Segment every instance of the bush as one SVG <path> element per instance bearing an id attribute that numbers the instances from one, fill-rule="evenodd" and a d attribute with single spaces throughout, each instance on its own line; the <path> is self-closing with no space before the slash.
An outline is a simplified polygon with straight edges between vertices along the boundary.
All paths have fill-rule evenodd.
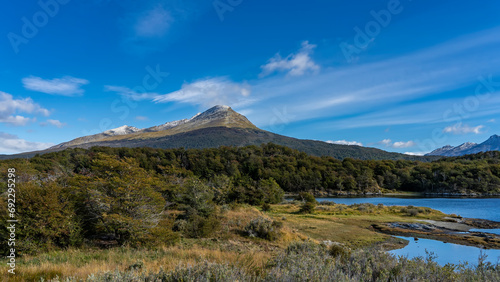
<path id="1" fill-rule="evenodd" d="M 218 231 L 221 225 L 220 220 L 216 215 L 212 215 L 208 217 L 204 217 L 197 215 L 191 215 L 188 220 L 184 222 L 184 225 L 182 230 L 185 235 L 191 238 L 205 238 L 210 236 L 217 231 Z"/>
<path id="2" fill-rule="evenodd" d="M 350 256 L 350 252 L 343 247 L 337 244 L 334 244 L 330 246 L 328 251 L 331 256 L 336 258 L 340 258 L 344 260 L 345 260 Z"/>
<path id="3" fill-rule="evenodd" d="M 271 211 L 271 205 L 267 203 L 264 203 L 262 206 L 262 211 L 266 212 Z"/>
<path id="4" fill-rule="evenodd" d="M 419 210 L 415 208 L 410 208 L 412 209 L 407 209 L 407 214 L 410 216 L 417 216 L 420 212 Z"/>
<path id="5" fill-rule="evenodd" d="M 316 203 L 306 202 L 302 205 L 301 206 L 299 212 L 302 213 L 313 213 L 316 206 Z"/>
<path id="6" fill-rule="evenodd" d="M 245 227 L 245 231 L 249 237 L 258 237 L 267 240 L 272 241 L 277 240 L 280 236 L 281 232 L 280 231 L 283 225 L 281 222 L 273 221 L 262 217 L 258 217 L 258 218 L 251 220 L 249 224 Z"/>
<path id="7" fill-rule="evenodd" d="M 301 192 L 298 197 L 297 199 L 305 202 L 301 205 L 301 207 L 299 211 L 301 213 L 313 213 L 316 206 L 318 202 L 317 202 L 315 198 L 311 193 L 305 192 Z"/>
<path id="8" fill-rule="evenodd" d="M 317 204 L 317 202 L 315 198 L 311 193 L 307 192 L 300 192 L 296 200 L 306 202 L 306 203 L 308 202 L 312 203 Z"/>

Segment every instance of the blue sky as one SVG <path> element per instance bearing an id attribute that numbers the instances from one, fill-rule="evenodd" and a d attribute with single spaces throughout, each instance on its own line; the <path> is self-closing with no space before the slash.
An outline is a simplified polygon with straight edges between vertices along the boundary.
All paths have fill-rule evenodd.
<path id="1" fill-rule="evenodd" d="M 11 4 L 0 12 L 0 153 L 8 154 L 40 149 L 79 137 L 126 125 L 144 128 L 192 116 L 216 104 L 225 104 L 245 115 L 260 128 L 293 137 L 367 146 L 403 153 L 423 153 L 448 144 L 457 145 L 468 141 L 482 142 L 491 135 L 500 133 L 500 2 L 485 0 L 478 4 L 471 1 L 386 0 L 382 1 L 302 1 L 218 0 L 214 1 L 42 0 Z"/>

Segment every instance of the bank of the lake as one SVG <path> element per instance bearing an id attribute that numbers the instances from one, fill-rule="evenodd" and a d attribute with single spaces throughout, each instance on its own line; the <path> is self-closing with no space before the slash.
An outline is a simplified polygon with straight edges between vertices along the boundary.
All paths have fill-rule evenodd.
<path id="1" fill-rule="evenodd" d="M 500 202 L 500 198 L 430 198 L 409 196 L 411 197 L 378 197 L 318 198 L 318 202 L 334 202 L 338 204 L 352 205 L 353 204 L 382 204 L 386 206 L 404 206 L 427 207 L 437 210 L 447 214 L 453 214 L 461 217 L 487 219 L 493 221 L 500 221 L 500 215 L 499 210 Z M 460 245 L 434 240 L 424 239 L 420 239 L 416 241 L 411 237 L 405 237 L 409 239 L 409 244 L 405 247 L 399 250 L 392 251 L 392 253 L 400 255 L 407 255 L 410 257 L 425 256 L 425 250 L 432 250 L 438 257 L 437 261 L 443 264 L 450 263 L 458 263 L 457 258 L 472 264 L 477 263 L 478 259 L 478 255 L 481 250 L 487 256 L 487 260 L 493 263 L 497 263 L 499 259 L 500 254 L 498 249 L 482 250 L 478 247 Z M 476 232 L 500 234 L 499 229 L 491 229 L 471 228 L 469 232 Z M 418 236 L 418 234 L 413 234 L 410 236 Z"/>

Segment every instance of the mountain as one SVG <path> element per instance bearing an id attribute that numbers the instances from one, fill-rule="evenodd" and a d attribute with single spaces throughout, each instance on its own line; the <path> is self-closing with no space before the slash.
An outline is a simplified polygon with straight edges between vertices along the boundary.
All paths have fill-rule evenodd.
<path id="1" fill-rule="evenodd" d="M 496 151 L 500 150 L 500 136 L 496 135 L 492 135 L 489 139 L 484 142 L 479 144 L 468 142 L 461 145 L 455 147 L 448 145 L 441 148 L 437 149 L 426 155 L 427 156 L 461 156 L 471 154 L 475 154 L 481 152 Z"/>
<path id="2" fill-rule="evenodd" d="M 215 106 L 190 118 L 166 123 L 158 126 L 142 129 L 130 126 L 124 126 L 93 135 L 81 137 L 60 144 L 43 151 L 31 152 L 14 155 L 8 155 L 0 156 L 0 159 L 23 157 L 31 157 L 35 155 L 63 150 L 67 148 L 88 148 L 96 146 L 123 147 L 179 148 L 179 147 L 200 149 L 205 148 L 214 148 L 222 146 L 238 146 L 259 145 L 267 143 L 273 143 L 299 150 L 308 154 L 316 156 L 330 156 L 340 159 L 349 158 L 378 160 L 382 159 L 399 160 L 414 160 L 429 161 L 439 158 L 433 156 L 423 157 L 387 152 L 379 149 L 348 145 L 331 144 L 320 141 L 298 139 L 280 135 L 259 129 L 244 116 L 236 112 L 227 106 Z"/>

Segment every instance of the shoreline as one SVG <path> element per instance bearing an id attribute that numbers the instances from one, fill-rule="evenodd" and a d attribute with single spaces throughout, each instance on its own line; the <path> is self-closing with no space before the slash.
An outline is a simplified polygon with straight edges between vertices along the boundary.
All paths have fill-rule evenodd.
<path id="1" fill-rule="evenodd" d="M 419 238 L 436 240 L 449 243 L 472 246 L 485 249 L 500 249 L 500 235 L 486 232 L 469 231 L 474 228 L 491 229 L 495 229 L 500 228 L 500 222 L 478 219 L 465 218 L 461 219 L 449 218 L 445 218 L 451 221 L 420 220 L 416 223 L 402 222 L 378 223 L 372 224 L 371 227 L 374 231 L 389 235 Z"/>
<path id="2" fill-rule="evenodd" d="M 409 192 L 405 192 L 397 193 L 399 192 L 381 193 L 363 193 L 341 192 L 331 192 L 325 193 L 315 192 L 317 193 L 312 193 L 315 197 L 318 200 L 330 198 L 378 198 L 383 197 L 420 198 L 500 198 L 500 194 L 488 194 L 466 193 L 431 193 Z M 296 193 L 285 193 L 285 199 L 291 199 L 295 198 L 300 194 Z"/>

